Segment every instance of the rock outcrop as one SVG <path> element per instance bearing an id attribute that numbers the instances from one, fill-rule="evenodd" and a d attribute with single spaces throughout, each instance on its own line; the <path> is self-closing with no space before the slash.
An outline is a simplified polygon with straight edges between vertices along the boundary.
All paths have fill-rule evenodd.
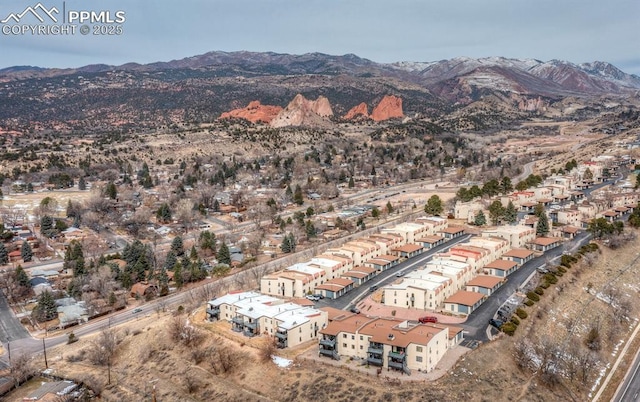
<path id="1" fill-rule="evenodd" d="M 376 122 L 387 120 L 393 118 L 400 118 L 404 117 L 402 109 L 402 99 L 398 97 L 390 95 L 385 95 L 382 99 L 378 104 L 373 110 L 370 117 Z"/>
<path id="2" fill-rule="evenodd" d="M 279 106 L 263 105 L 258 101 L 253 101 L 245 108 L 236 109 L 221 114 L 220 119 L 231 118 L 240 118 L 256 123 L 260 122 L 269 123 L 284 109 Z"/>
<path id="3" fill-rule="evenodd" d="M 518 108 L 520 111 L 535 112 L 542 112 L 546 111 L 547 107 L 546 102 L 539 97 L 536 99 L 521 99 L 523 98 L 518 99 Z"/>
<path id="4" fill-rule="evenodd" d="M 349 110 L 343 118 L 346 120 L 360 119 L 365 118 L 369 118 L 368 107 L 366 103 L 363 102 L 356 106 L 355 106 Z"/>
<path id="5" fill-rule="evenodd" d="M 299 94 L 269 123 L 273 127 L 300 126 L 326 126 L 330 124 L 328 117 L 333 116 L 333 112 L 330 104 L 327 98 L 323 96 L 318 97 L 315 101 L 308 100 L 303 95 Z"/>

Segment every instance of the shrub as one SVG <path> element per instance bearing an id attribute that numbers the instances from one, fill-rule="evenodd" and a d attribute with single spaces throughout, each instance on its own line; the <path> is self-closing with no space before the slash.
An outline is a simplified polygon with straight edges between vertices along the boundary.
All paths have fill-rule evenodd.
<path id="1" fill-rule="evenodd" d="M 544 293 L 544 291 L 542 287 L 536 287 L 534 291 L 535 293 L 539 295 L 543 295 Z"/>
<path id="2" fill-rule="evenodd" d="M 532 300 L 528 299 L 524 301 L 524 304 L 529 307 L 530 307 L 534 305 L 534 302 Z"/>
<path id="3" fill-rule="evenodd" d="M 515 316 L 512 316 L 510 321 L 517 326 L 518 325 L 520 324 L 520 320 Z"/>
<path id="4" fill-rule="evenodd" d="M 567 271 L 566 267 L 562 266 L 558 266 L 557 269 L 557 270 L 559 273 L 563 273 L 563 274 L 567 272 Z"/>
<path id="5" fill-rule="evenodd" d="M 549 283 L 545 281 L 546 282 L 541 283 L 539 287 L 544 288 L 542 289 L 546 289 L 549 288 L 550 284 Z"/>
<path id="6" fill-rule="evenodd" d="M 501 330 L 503 332 L 510 336 L 513 336 L 517 327 L 513 322 L 507 322 L 502 325 Z"/>
<path id="7" fill-rule="evenodd" d="M 556 284 L 558 281 L 557 277 L 552 273 L 547 273 L 543 276 L 543 280 L 549 283 L 550 284 Z"/>
<path id="8" fill-rule="evenodd" d="M 70 334 L 69 332 L 67 344 L 71 344 L 77 342 L 78 340 L 78 339 L 72 331 Z"/>
<path id="9" fill-rule="evenodd" d="M 527 312 L 523 309 L 521 308 L 517 308 L 515 312 L 516 315 L 521 319 L 526 319 L 528 316 Z"/>
<path id="10" fill-rule="evenodd" d="M 528 299 L 533 301 L 534 302 L 538 302 L 540 299 L 539 295 L 532 291 L 531 291 L 526 294 L 526 295 Z"/>

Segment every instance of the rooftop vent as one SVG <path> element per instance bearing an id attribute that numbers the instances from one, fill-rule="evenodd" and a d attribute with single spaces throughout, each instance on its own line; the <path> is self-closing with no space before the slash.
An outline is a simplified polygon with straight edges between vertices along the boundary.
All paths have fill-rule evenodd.
<path id="1" fill-rule="evenodd" d="M 394 334 L 388 334 L 388 340 L 393 340 L 395 338 Z"/>

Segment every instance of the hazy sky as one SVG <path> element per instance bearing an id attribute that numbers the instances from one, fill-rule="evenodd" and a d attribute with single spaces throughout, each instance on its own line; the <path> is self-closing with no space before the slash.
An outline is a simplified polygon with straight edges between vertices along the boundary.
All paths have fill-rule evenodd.
<path id="1" fill-rule="evenodd" d="M 499 56 L 545 60 L 562 59 L 577 63 L 598 60 L 611 62 L 625 71 L 640 75 L 640 0 L 383 0 L 354 1 L 348 0 L 184 0 L 180 1 L 150 0 L 67 0 L 65 10 L 108 11 L 124 10 L 126 14 L 122 35 L 114 36 L 43 36 L 0 34 L 0 68 L 17 65 L 33 65 L 45 67 L 70 67 L 101 63 L 116 65 L 132 61 L 142 63 L 173 60 L 216 50 L 233 51 L 237 50 L 268 51 L 299 54 L 313 52 L 336 54 L 352 53 L 378 62 L 409 61 L 432 61 L 461 56 L 476 57 Z M 38 0 L 3 0 L 0 4 L 0 20 L 37 4 Z M 46 8 L 63 8 L 63 0 L 40 0 Z M 28 15 L 21 22 L 35 24 L 39 22 Z"/>

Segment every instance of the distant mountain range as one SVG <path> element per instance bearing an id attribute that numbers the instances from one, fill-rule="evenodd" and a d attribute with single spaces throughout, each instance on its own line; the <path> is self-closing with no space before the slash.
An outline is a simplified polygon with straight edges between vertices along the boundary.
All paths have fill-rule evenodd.
<path id="1" fill-rule="evenodd" d="M 104 116 L 100 124 L 109 124 L 110 112 L 118 116 L 125 126 L 138 124 L 141 113 L 166 125 L 181 119 L 189 121 L 210 121 L 225 112 L 244 107 L 254 101 L 283 108 L 299 93 L 309 99 L 325 96 L 338 116 L 361 103 L 375 105 L 386 95 L 400 96 L 406 116 L 438 112 L 456 105 L 465 105 L 491 95 L 514 102 L 525 102 L 541 97 L 551 102 L 569 96 L 588 98 L 603 96 L 637 96 L 640 92 L 640 77 L 623 72 L 611 64 L 599 61 L 579 64 L 556 60 L 512 59 L 497 57 L 476 59 L 463 57 L 433 62 L 416 62 L 378 63 L 350 54 L 339 56 L 316 53 L 295 55 L 266 52 L 223 52 L 217 51 L 178 60 L 145 64 L 130 63 L 118 66 L 92 65 L 71 69 L 53 69 L 25 66 L 0 69 L 0 97 L 11 97 L 16 103 L 0 102 L 0 124 L 10 120 L 13 127 L 24 127 L 35 121 L 81 121 L 88 116 Z"/>
<path id="2" fill-rule="evenodd" d="M 27 66 L 19 66 L 0 69 L 0 80 L 7 80 L 114 71 L 153 72 L 165 70 L 202 69 L 224 76 L 236 75 L 241 76 L 288 75 L 320 74 L 325 75 L 350 75 L 360 77 L 387 77 L 400 79 L 424 86 L 435 93 L 449 98 L 465 86 L 525 94 L 551 96 L 580 95 L 619 94 L 640 90 L 640 77 L 622 71 L 610 63 L 598 61 L 590 63 L 576 64 L 560 60 L 542 61 L 531 59 L 512 59 L 497 57 L 475 59 L 463 57 L 433 62 L 399 62 L 388 64 L 378 63 L 350 54 L 336 56 L 319 53 L 311 53 L 300 55 L 281 54 L 270 52 L 225 52 L 217 51 L 178 60 L 145 64 L 130 63 L 118 66 L 90 65 L 74 69 L 49 69 Z"/>

